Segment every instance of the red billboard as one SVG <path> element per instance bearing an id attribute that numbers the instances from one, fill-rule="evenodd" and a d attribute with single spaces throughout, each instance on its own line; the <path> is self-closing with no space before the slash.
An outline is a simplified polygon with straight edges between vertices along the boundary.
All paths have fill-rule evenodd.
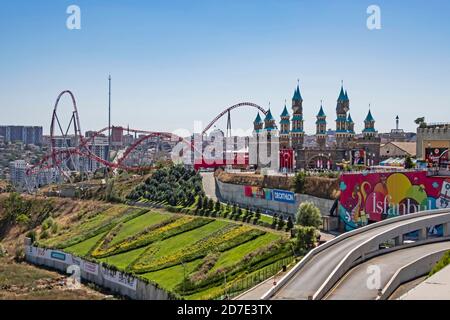
<path id="1" fill-rule="evenodd" d="M 447 162 L 448 160 L 448 149 L 446 148 L 427 148 L 425 149 L 426 161 L 429 163 L 436 163 Z"/>

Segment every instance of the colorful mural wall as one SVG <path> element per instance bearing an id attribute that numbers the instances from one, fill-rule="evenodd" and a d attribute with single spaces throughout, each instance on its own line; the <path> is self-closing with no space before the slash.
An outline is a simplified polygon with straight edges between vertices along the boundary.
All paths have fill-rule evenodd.
<path id="1" fill-rule="evenodd" d="M 426 210 L 442 208 L 450 208 L 450 179 L 446 179 L 435 177 L 427 177 L 426 171 L 419 171 L 415 172 L 399 172 L 344 174 L 341 177 L 340 185 L 341 195 L 339 201 L 339 217 L 344 223 L 347 231 L 366 225 L 370 222 L 375 222 L 400 215 Z"/>

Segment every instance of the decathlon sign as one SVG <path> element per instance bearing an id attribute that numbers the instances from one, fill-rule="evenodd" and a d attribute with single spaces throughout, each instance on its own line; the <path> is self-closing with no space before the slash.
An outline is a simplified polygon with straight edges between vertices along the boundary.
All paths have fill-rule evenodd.
<path id="1" fill-rule="evenodd" d="M 295 203 L 295 194 L 292 192 L 287 191 L 283 190 L 278 190 L 274 189 L 272 192 L 274 202 L 275 201 L 276 201 L 288 203 Z"/>

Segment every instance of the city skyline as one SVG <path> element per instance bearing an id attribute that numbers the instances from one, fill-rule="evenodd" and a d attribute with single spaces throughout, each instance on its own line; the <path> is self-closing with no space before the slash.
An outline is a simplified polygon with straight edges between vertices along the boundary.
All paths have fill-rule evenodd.
<path id="1" fill-rule="evenodd" d="M 108 90 L 108 74 L 113 76 L 112 124 L 156 131 L 171 131 L 181 128 L 193 131 L 195 121 L 202 121 L 204 126 L 225 108 L 243 101 L 253 102 L 267 109 L 270 103 L 272 112 L 278 122 L 286 100 L 291 114 L 291 99 L 299 78 L 304 104 L 305 132 L 310 135 L 315 133 L 315 117 L 322 101 L 329 128 L 335 129 L 336 102 L 342 79 L 350 99 L 350 112 L 355 123 L 355 131 L 360 133 L 370 103 L 378 131 L 386 132 L 395 127 L 395 116 L 400 115 L 400 127 L 408 131 L 415 131 L 414 119 L 424 116 L 429 122 L 442 121 L 442 110 L 449 107 L 450 95 L 447 88 L 450 65 L 449 22 L 443 18 L 450 5 L 441 1 L 404 3 L 376 2 L 381 10 L 381 30 L 369 30 L 366 25 L 368 1 L 359 1 L 353 4 L 324 2 L 268 1 L 261 7 L 258 1 L 239 1 L 149 2 L 137 1 L 132 3 L 99 1 L 57 2 L 43 1 L 38 4 L 24 1 L 20 4 L 3 4 L 0 16 L 1 39 L 5 45 L 0 54 L 2 69 L 0 102 L 1 124 L 42 125 L 48 135 L 53 104 L 59 92 L 68 89 L 73 91 L 77 99 L 83 131 L 100 129 L 107 125 Z M 254 108 L 232 112 L 233 128 L 251 129 L 256 113 Z M 68 30 L 65 25 L 67 17 L 66 9 L 71 3 L 81 7 L 81 30 Z M 64 100 L 61 107 L 69 108 L 68 100 Z M 226 119 L 218 126 L 224 131 Z"/>

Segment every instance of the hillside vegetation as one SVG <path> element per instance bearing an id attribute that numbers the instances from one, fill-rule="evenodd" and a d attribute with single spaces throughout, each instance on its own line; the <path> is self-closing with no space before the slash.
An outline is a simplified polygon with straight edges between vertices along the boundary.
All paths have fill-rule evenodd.
<path id="1" fill-rule="evenodd" d="M 292 255 L 286 239 L 282 235 L 265 231 L 248 225 L 205 217 L 184 215 L 123 205 L 115 205 L 104 210 L 88 212 L 64 231 L 45 239 L 38 239 L 36 243 L 40 246 L 60 249 L 91 260 L 103 262 L 112 267 L 148 280 L 179 296 L 189 299 L 211 299 L 220 297 L 233 289 L 233 284 L 262 268 L 276 264 Z M 223 286 L 225 273 L 227 278 L 227 287 Z"/>
<path id="2" fill-rule="evenodd" d="M 265 188 L 289 190 L 294 192 L 306 194 L 322 198 L 331 199 L 336 199 L 339 194 L 339 178 L 333 173 L 312 174 L 308 173 L 298 173 L 295 177 L 285 176 L 272 176 L 249 173 L 228 173 L 222 170 L 216 170 L 215 177 L 221 182 L 241 185 L 256 186 Z M 299 186 L 298 180 L 302 180 L 301 186 Z"/>

